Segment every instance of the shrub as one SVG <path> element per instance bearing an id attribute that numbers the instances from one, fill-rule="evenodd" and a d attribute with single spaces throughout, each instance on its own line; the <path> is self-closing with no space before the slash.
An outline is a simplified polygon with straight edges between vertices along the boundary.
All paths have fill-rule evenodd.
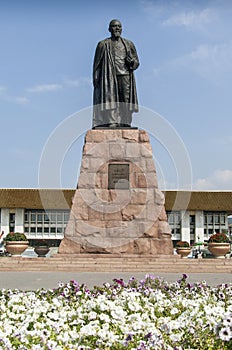
<path id="1" fill-rule="evenodd" d="M 222 233 L 218 233 L 214 234 L 209 238 L 208 243 L 229 243 L 230 241 L 226 234 Z"/>
<path id="2" fill-rule="evenodd" d="M 27 238 L 25 234 L 23 233 L 15 232 L 11 232 L 10 234 L 9 232 L 5 238 L 5 241 L 27 241 Z"/>

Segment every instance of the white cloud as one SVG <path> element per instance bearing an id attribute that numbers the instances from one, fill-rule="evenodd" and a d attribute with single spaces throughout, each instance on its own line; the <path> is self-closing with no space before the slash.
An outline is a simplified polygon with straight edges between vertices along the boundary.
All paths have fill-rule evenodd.
<path id="1" fill-rule="evenodd" d="M 156 1 L 148 0 L 141 0 L 141 5 L 144 11 L 147 15 L 150 20 L 161 21 L 162 25 L 167 26 L 181 26 L 186 28 L 197 29 L 202 29 L 208 24 L 218 19 L 218 10 L 215 6 L 204 8 L 204 4 L 199 2 L 197 5 L 194 10 L 189 10 L 189 2 L 181 0 L 172 1 L 154 0 Z"/>
<path id="2" fill-rule="evenodd" d="M 67 79 L 63 82 L 69 87 L 76 87 L 87 86 L 91 85 L 91 79 L 87 77 L 81 77 L 78 79 L 73 79 L 75 80 L 69 79 Z"/>
<path id="3" fill-rule="evenodd" d="M 229 67 L 231 68 L 232 50 L 232 43 L 223 43 L 225 44 L 211 45 L 201 45 L 188 56 L 194 61 L 203 62 L 209 62 L 216 67 L 223 67 L 221 68 L 225 70 Z"/>
<path id="4" fill-rule="evenodd" d="M 195 27 L 200 27 L 205 24 L 207 24 L 215 20 L 216 16 L 215 12 L 211 9 L 207 8 L 200 11 L 196 11 L 184 12 L 178 13 L 174 15 L 163 21 L 163 25 L 168 26 L 176 26 Z"/>
<path id="5" fill-rule="evenodd" d="M 91 84 L 91 79 L 87 77 L 81 77 L 77 79 L 64 79 L 64 81 L 62 83 L 58 84 L 44 84 L 36 85 L 32 87 L 26 89 L 28 92 L 33 93 L 39 93 L 54 92 L 58 90 L 63 89 L 67 87 L 79 87 L 86 86 Z"/>
<path id="6" fill-rule="evenodd" d="M 201 45 L 198 47 L 188 55 L 187 55 L 180 60 L 180 63 L 187 65 L 192 69 L 203 77 L 212 80 L 220 79 L 225 73 L 232 72 L 232 43 L 223 43 L 225 44 L 211 45 Z"/>
<path id="7" fill-rule="evenodd" d="M 14 97 L 12 98 L 14 102 L 21 105 L 25 105 L 25 104 L 29 103 L 29 99 L 25 97 Z"/>
<path id="8" fill-rule="evenodd" d="M 215 170 L 209 177 L 203 178 L 197 180 L 193 187 L 196 190 L 232 190 L 232 170 Z"/>
<path id="9" fill-rule="evenodd" d="M 8 102 L 17 104 L 22 105 L 24 105 L 28 103 L 29 101 L 29 99 L 23 96 L 16 96 L 8 94 L 7 89 L 6 87 L 2 86 L 0 86 L 0 96 L 1 100 Z"/>
<path id="10" fill-rule="evenodd" d="M 51 92 L 56 91 L 62 88 L 62 85 L 60 84 L 40 84 L 42 85 L 37 85 L 33 87 L 27 89 L 28 92 L 36 93 Z"/>
<path id="11" fill-rule="evenodd" d="M 175 71 L 181 69 L 187 71 L 191 71 L 195 73 L 203 78 L 211 81 L 217 84 L 221 84 L 221 78 L 224 82 L 224 79 L 229 77 L 232 72 L 232 42 L 228 43 L 218 44 L 212 45 L 208 44 L 200 45 L 195 49 L 191 52 L 187 54 L 167 62 L 153 71 L 154 75 L 157 75 L 164 71 Z"/>

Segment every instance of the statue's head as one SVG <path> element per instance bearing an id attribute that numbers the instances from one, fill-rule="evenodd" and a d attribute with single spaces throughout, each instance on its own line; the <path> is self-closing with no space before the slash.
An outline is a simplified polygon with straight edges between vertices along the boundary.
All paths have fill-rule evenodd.
<path id="1" fill-rule="evenodd" d="M 120 21 L 116 19 L 114 19 L 110 21 L 109 25 L 109 29 L 108 29 L 111 34 L 111 36 L 116 38 L 121 36 L 122 30 L 122 25 Z"/>

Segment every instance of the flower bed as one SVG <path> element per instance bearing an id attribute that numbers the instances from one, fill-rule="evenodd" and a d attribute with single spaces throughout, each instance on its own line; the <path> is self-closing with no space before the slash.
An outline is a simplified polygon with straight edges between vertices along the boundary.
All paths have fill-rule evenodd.
<path id="1" fill-rule="evenodd" d="M 210 243 L 230 243 L 230 241 L 226 234 L 222 233 L 216 233 L 212 235 L 211 235 L 208 241 Z"/>
<path id="2" fill-rule="evenodd" d="M 122 280 L 114 280 L 113 285 L 107 284 L 90 290 L 74 281 L 64 284 L 60 283 L 57 289 L 22 292 L 18 290 L 0 290 L 0 349 L 19 350 L 31 349 L 36 350 L 64 350 L 77 349 L 81 350 L 90 349 L 111 349 L 115 350 L 128 349 L 165 349 L 169 350 L 196 349 L 232 349 L 232 284 L 215 287 L 208 286 L 205 282 L 189 284 L 186 275 L 174 283 L 168 283 L 162 279 L 147 275 L 144 280 L 138 281 L 132 278 L 126 283 Z"/>

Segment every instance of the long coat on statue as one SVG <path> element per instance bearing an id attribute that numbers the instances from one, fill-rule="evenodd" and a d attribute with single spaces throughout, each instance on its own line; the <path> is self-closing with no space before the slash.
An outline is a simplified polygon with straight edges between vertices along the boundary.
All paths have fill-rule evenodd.
<path id="1" fill-rule="evenodd" d="M 93 70 L 94 91 L 93 102 L 94 107 L 93 116 L 93 127 L 109 123 L 106 118 L 106 112 L 116 110 L 118 107 L 119 101 L 118 86 L 115 67 L 114 60 L 112 55 L 111 38 L 107 38 L 99 42 L 97 46 L 94 59 Z M 131 56 L 134 61 L 133 65 L 129 71 L 130 79 L 130 85 L 129 108 L 130 112 L 138 112 L 138 103 L 135 80 L 133 72 L 139 65 L 139 61 L 135 47 L 133 43 L 127 39 L 121 38 L 126 50 L 126 54 Z"/>

